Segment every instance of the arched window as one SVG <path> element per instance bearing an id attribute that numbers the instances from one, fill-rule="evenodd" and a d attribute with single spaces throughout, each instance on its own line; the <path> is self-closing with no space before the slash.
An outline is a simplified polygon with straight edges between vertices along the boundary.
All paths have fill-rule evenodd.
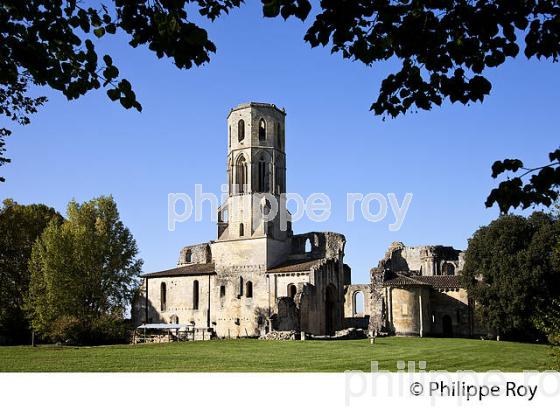
<path id="1" fill-rule="evenodd" d="M 455 268 L 453 264 L 446 262 L 442 265 L 442 270 L 441 274 L 444 275 L 454 275 L 455 273 Z"/>
<path id="2" fill-rule="evenodd" d="M 353 315 L 356 316 L 363 316 L 364 314 L 364 296 L 363 292 L 359 291 L 358 291 L 354 293 L 353 298 Z"/>
<path id="3" fill-rule="evenodd" d="M 240 237 L 244 236 L 244 225 L 242 222 L 239 226 L 239 235 Z"/>
<path id="4" fill-rule="evenodd" d="M 268 192 L 269 188 L 269 181 L 267 169 L 267 164 L 264 158 L 261 157 L 258 162 L 258 183 L 257 181 L 258 192 Z"/>
<path id="5" fill-rule="evenodd" d="M 237 193 L 244 193 L 246 189 L 247 179 L 247 164 L 245 159 L 243 155 L 240 155 L 237 160 L 236 165 L 236 177 Z"/>
<path id="6" fill-rule="evenodd" d="M 307 238 L 305 242 L 305 251 L 306 253 L 310 253 L 312 250 L 311 242 L 309 238 Z"/>
<path id="7" fill-rule="evenodd" d="M 178 324 L 179 322 L 179 317 L 176 315 L 172 315 L 170 318 L 170 323 L 174 324 Z"/>
<path id="8" fill-rule="evenodd" d="M 199 308 L 199 284 L 198 280 L 195 280 L 193 283 L 193 308 L 194 310 L 198 310 Z"/>
<path id="9" fill-rule="evenodd" d="M 245 290 L 245 296 L 248 298 L 252 298 L 253 296 L 253 285 L 251 281 L 247 281 L 246 283 Z"/>
<path id="10" fill-rule="evenodd" d="M 240 142 L 244 140 L 245 136 L 245 125 L 244 120 L 240 119 L 238 122 L 238 141 Z"/>
<path id="11" fill-rule="evenodd" d="M 289 284 L 287 288 L 287 294 L 290 298 L 294 299 L 297 293 L 297 288 L 295 284 Z"/>
<path id="12" fill-rule="evenodd" d="M 188 249 L 185 254 L 185 263 L 191 263 L 192 261 L 192 253 L 190 249 Z"/>
<path id="13" fill-rule="evenodd" d="M 224 298 L 226 294 L 226 289 L 225 285 L 221 285 L 220 288 L 220 298 Z"/>
<path id="14" fill-rule="evenodd" d="M 262 117 L 259 122 L 259 129 L 258 133 L 259 137 L 259 141 L 263 141 L 266 140 L 266 123 L 264 119 Z"/>
<path id="15" fill-rule="evenodd" d="M 167 298 L 167 294 L 166 283 L 164 282 L 162 282 L 160 286 L 160 307 L 162 312 L 166 310 Z"/>

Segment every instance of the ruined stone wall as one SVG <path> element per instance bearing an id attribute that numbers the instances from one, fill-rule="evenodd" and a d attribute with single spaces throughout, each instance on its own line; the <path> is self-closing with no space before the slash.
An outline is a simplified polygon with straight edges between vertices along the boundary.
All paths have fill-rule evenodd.
<path id="1" fill-rule="evenodd" d="M 212 256 L 209 242 L 201 244 L 193 245 L 186 246 L 181 249 L 177 265 L 182 266 L 190 264 L 201 264 L 208 263 L 212 261 Z M 191 257 L 189 262 L 188 257 Z"/>
<path id="2" fill-rule="evenodd" d="M 410 272 L 416 274 L 427 276 L 448 274 L 445 264 L 453 265 L 452 274 L 460 274 L 463 268 L 464 260 L 464 253 L 451 247 L 438 245 L 434 246 L 418 246 L 412 247 L 406 246 L 401 242 L 393 242 L 389 247 L 383 259 L 379 263 L 377 267 L 391 270 L 395 272 Z"/>
<path id="3" fill-rule="evenodd" d="M 291 239 L 291 250 L 289 258 L 292 259 L 299 259 L 303 257 L 314 259 L 318 258 L 331 259 L 339 259 L 343 254 L 346 240 L 343 234 L 329 232 L 310 232 L 302 234 L 294 235 Z M 311 246 L 311 249 L 308 253 L 305 248 L 308 241 Z"/>
<path id="4" fill-rule="evenodd" d="M 344 311 L 344 273 L 342 261 L 338 259 L 334 260 L 327 260 L 318 267 L 313 269 L 310 275 L 310 283 L 307 290 L 305 311 L 302 314 L 301 326 L 303 331 L 311 334 L 320 335 L 326 334 L 329 328 L 333 331 L 339 330 L 343 327 Z M 331 325 L 327 325 L 327 303 L 329 294 L 332 294 L 332 320 Z"/>
<path id="5" fill-rule="evenodd" d="M 349 328 L 351 327 L 356 328 L 368 329 L 370 318 L 370 313 L 372 310 L 372 305 L 371 285 L 367 284 L 354 284 L 345 286 L 344 303 L 344 327 Z M 357 312 L 356 299 L 358 293 L 363 294 L 363 312 Z"/>

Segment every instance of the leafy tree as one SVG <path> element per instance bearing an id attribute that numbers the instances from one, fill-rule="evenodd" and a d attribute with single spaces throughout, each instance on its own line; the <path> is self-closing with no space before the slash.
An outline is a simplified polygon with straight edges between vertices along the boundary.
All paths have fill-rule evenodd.
<path id="1" fill-rule="evenodd" d="M 112 197 L 101 197 L 82 204 L 73 201 L 68 204 L 67 219 L 61 226 L 51 222 L 33 247 L 30 264 L 31 280 L 29 296 L 26 304 L 34 329 L 42 335 L 55 341 L 80 344 L 107 343 L 123 337 L 122 333 L 115 335 L 117 327 L 123 324 L 125 310 L 132 298 L 143 262 L 136 257 L 138 251 L 136 243 L 129 231 L 120 220 L 116 205 Z"/>
<path id="2" fill-rule="evenodd" d="M 30 275 L 28 269 L 28 265 L 32 250 L 33 244 L 50 222 L 56 225 L 61 223 L 62 217 L 54 209 L 41 204 L 21 205 L 7 198 L 0 209 L 0 343 L 20 343 L 29 342 L 30 326 L 23 309 L 24 305 L 24 299 L 28 292 Z"/>
<path id="3" fill-rule="evenodd" d="M 520 159 L 506 159 L 502 161 L 496 161 L 492 168 L 492 177 L 496 178 L 500 175 L 508 171 L 518 174 L 514 178 L 503 181 L 499 184 L 498 188 L 493 189 L 486 201 L 486 206 L 490 207 L 497 203 L 502 213 L 507 213 L 510 208 L 515 208 L 519 207 L 525 209 L 533 205 L 540 205 L 551 206 L 554 201 L 559 197 L 558 188 L 560 185 L 560 148 L 549 154 L 550 163 L 546 165 L 534 168 L 526 168 Z M 523 178 L 531 174 L 531 176 L 528 182 L 524 183 Z"/>
<path id="4" fill-rule="evenodd" d="M 469 295 L 473 298 L 486 325 L 500 336 L 515 338 L 533 338 L 538 337 L 534 324 L 541 311 L 545 311 L 552 301 L 560 297 L 560 267 L 554 255 L 560 241 L 560 220 L 555 216 L 537 212 L 526 218 L 519 216 L 505 215 L 478 230 L 469 241 L 462 278 Z"/>

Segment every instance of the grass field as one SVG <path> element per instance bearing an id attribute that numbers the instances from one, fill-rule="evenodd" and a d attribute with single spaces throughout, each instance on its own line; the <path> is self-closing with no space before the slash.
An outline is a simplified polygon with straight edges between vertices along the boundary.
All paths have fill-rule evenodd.
<path id="1" fill-rule="evenodd" d="M 427 361 L 427 370 L 466 370 L 483 371 L 492 370 L 511 371 L 534 370 L 558 370 L 558 363 L 553 359 L 551 347 L 542 345 L 461 339 L 411 338 L 379 338 L 373 347 L 368 340 L 328 341 L 293 341 L 223 340 L 145 345 L 128 345 L 73 348 L 69 347 L 0 347 L 0 372 L 38 371 L 61 372 L 124 372 L 147 371 L 216 372 L 341 372 L 347 370 L 369 371 L 373 360 L 378 361 L 380 369 L 395 371 L 397 361 Z"/>

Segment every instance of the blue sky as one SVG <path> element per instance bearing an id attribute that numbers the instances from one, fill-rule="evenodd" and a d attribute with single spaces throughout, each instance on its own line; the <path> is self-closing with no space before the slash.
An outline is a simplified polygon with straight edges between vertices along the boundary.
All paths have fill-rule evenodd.
<path id="1" fill-rule="evenodd" d="M 306 25 L 296 20 L 263 19 L 258 4 L 251 3 L 212 24 L 204 24 L 218 49 L 209 65 L 186 71 L 177 70 L 169 60 L 159 60 L 145 48 L 130 49 L 122 37 L 103 42 L 100 51 L 109 51 L 124 77 L 130 80 L 144 108 L 142 113 L 126 110 L 109 100 L 101 89 L 73 102 L 47 90 L 36 90 L 50 99 L 27 127 L 16 127 L 6 146 L 13 163 L 0 169 L 8 181 L 0 186 L 0 198 L 10 197 L 21 203 L 43 202 L 63 212 L 69 199 L 81 201 L 111 193 L 117 201 L 122 218 L 137 240 L 146 272 L 175 266 L 181 246 L 215 239 L 216 229 L 206 209 L 204 221 L 180 223 L 174 233 L 167 230 L 167 193 L 176 192 L 194 193 L 194 184 L 202 184 L 205 191 L 219 193 L 220 185 L 226 182 L 226 116 L 231 107 L 246 101 L 270 102 L 286 108 L 287 190 L 305 195 L 323 191 L 332 199 L 332 218 L 319 224 L 304 219 L 294 226 L 294 232 L 331 230 L 347 235 L 346 260 L 353 269 L 353 283 L 367 282 L 369 268 L 377 265 L 391 241 L 398 240 L 410 245 L 445 244 L 464 249 L 473 231 L 498 216 L 497 209 L 485 209 L 484 200 L 496 183 L 490 176 L 490 165 L 499 158 L 521 158 L 529 165 L 543 165 L 547 153 L 558 146 L 558 120 L 560 93 L 558 66 L 548 62 L 511 61 L 489 74 L 494 89 L 484 104 L 450 105 L 383 121 L 367 110 L 375 99 L 380 82 L 393 66 L 385 63 L 371 68 L 347 61 L 323 48 L 311 49 L 303 40 Z M 392 219 L 372 224 L 360 218 L 346 223 L 346 192 L 394 192 L 401 201 L 406 192 L 414 194 L 406 220 L 399 232 L 389 232 L 388 225 Z"/>

